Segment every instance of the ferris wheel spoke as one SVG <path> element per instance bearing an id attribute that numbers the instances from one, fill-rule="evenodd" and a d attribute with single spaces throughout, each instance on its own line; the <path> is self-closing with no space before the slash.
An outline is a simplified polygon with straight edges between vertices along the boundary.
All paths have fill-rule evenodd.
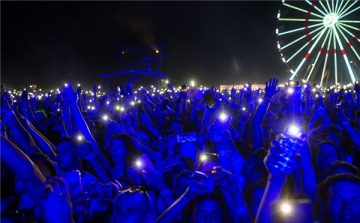
<path id="1" fill-rule="evenodd" d="M 332 32 L 333 32 L 331 29 L 331 35 L 330 33 L 329 40 L 327 46 L 326 54 L 323 67 L 321 79 L 320 84 L 320 86 L 322 86 L 323 80 L 324 78 L 327 65 L 328 58 L 330 50 L 331 41 L 332 37 Z"/>
<path id="2" fill-rule="evenodd" d="M 279 18 L 279 21 L 286 21 L 301 22 L 321 22 L 324 20 L 320 19 L 311 19 L 295 18 Z"/>
<path id="3" fill-rule="evenodd" d="M 322 18 L 322 16 L 318 14 L 312 12 L 298 7 L 285 3 L 283 3 L 283 5 L 289 8 L 290 8 L 303 12 L 307 14 L 312 15 L 316 17 Z"/>
<path id="4" fill-rule="evenodd" d="M 299 28 L 295 29 L 280 33 L 278 33 L 279 36 L 287 34 L 296 32 L 308 29 L 322 25 L 321 23 L 317 24 L 312 25 Z"/>
<path id="5" fill-rule="evenodd" d="M 339 18 L 340 20 L 343 16 L 344 17 L 360 9 L 360 6 L 358 6 L 358 7 L 345 14 L 342 14 Z"/>
<path id="6" fill-rule="evenodd" d="M 314 4 L 309 1 L 310 0 L 305 0 L 305 1 L 319 12 L 325 16 L 326 14 Z"/>
<path id="7" fill-rule="evenodd" d="M 328 1 L 329 0 L 326 0 L 326 3 L 330 13 L 331 12 L 332 12 L 330 5 Z"/>
<path id="8" fill-rule="evenodd" d="M 319 2 L 322 7 L 326 13 L 327 15 L 329 12 L 322 2 L 323 1 L 319 0 Z"/>
<path id="9" fill-rule="evenodd" d="M 338 7 L 335 12 L 337 14 L 338 14 L 341 8 L 343 3 L 344 3 L 345 0 L 341 0 L 341 1 Z"/>
<path id="10" fill-rule="evenodd" d="M 321 54 L 327 39 L 328 39 L 328 37 L 330 33 L 330 30 L 332 29 L 328 29 L 326 36 L 319 50 L 315 60 L 311 69 L 306 80 L 307 83 L 308 81 L 309 80 L 316 65 L 320 55 Z"/>
<path id="11" fill-rule="evenodd" d="M 338 8 L 338 4 L 340 0 L 336 0 L 336 2 L 334 11 L 336 14 L 336 12 Z M 334 1 L 335 0 L 333 0 L 333 1 Z"/>
<path id="12" fill-rule="evenodd" d="M 342 31 L 341 28 L 343 28 L 339 26 L 340 28 L 337 28 L 340 33 L 342 36 L 346 41 L 349 46 L 357 57 L 360 62 L 360 57 L 358 53 L 356 51 L 351 43 Z M 358 41 L 360 41 L 359 39 Z"/>
<path id="13" fill-rule="evenodd" d="M 341 20 L 342 23 L 360 23 L 360 21 L 358 20 Z"/>
<path id="14" fill-rule="evenodd" d="M 338 82 L 337 77 L 337 64 L 336 49 L 336 41 L 335 32 L 333 28 L 333 41 L 334 57 L 334 64 L 335 70 L 334 68 L 335 78 L 335 86 Z"/>
<path id="15" fill-rule="evenodd" d="M 324 28 L 322 32 L 317 34 L 315 38 L 314 36 L 314 40 L 316 37 L 316 40 L 310 49 L 304 57 L 301 62 L 297 68 L 294 72 L 290 79 L 290 80 L 294 78 L 300 69 L 303 65 L 306 60 L 309 56 L 314 48 L 317 44 L 321 37 L 324 33 L 327 30 L 325 29 Z M 305 46 L 311 43 L 312 42 L 312 38 L 308 43 L 304 45 Z M 303 48 L 305 47 L 301 47 Z"/>
<path id="16" fill-rule="evenodd" d="M 339 36 L 335 27 L 333 27 L 334 34 L 338 43 L 339 47 L 340 46 L 342 54 L 344 59 L 350 75 L 352 83 L 356 82 L 355 81 L 355 77 L 350 65 L 350 64 L 345 51 L 343 46 L 340 40 Z"/>
<path id="17" fill-rule="evenodd" d="M 324 32 L 325 31 L 321 32 L 320 32 L 317 34 L 306 43 L 287 60 L 286 59 L 286 63 L 288 63 L 290 61 L 297 55 L 307 46 L 315 40 L 318 40 L 318 36 Z"/>
<path id="18" fill-rule="evenodd" d="M 304 35 L 288 44 L 280 48 L 282 50 L 290 46 L 304 38 L 318 31 L 324 27 L 318 27 L 318 28 Z"/>
<path id="19" fill-rule="evenodd" d="M 347 0 L 345 4 L 339 11 L 337 14 L 340 15 L 346 7 L 350 1 L 351 0 Z"/>
<path id="20" fill-rule="evenodd" d="M 360 38 L 355 35 L 340 24 L 339 23 L 339 27 L 342 29 L 352 37 L 356 39 L 354 40 L 358 40 L 356 41 L 360 42 Z"/>
<path id="21" fill-rule="evenodd" d="M 360 31 L 360 28 L 355 27 L 341 22 L 337 23 L 341 25 L 341 26 L 345 26 L 349 28 L 353 29 L 357 31 Z"/>
<path id="22" fill-rule="evenodd" d="M 344 14 L 350 9 L 358 2 L 356 1 L 354 1 L 349 7 L 345 8 L 343 12 L 342 11 L 340 15 L 339 13 L 339 17 L 341 18 L 343 14 Z"/>

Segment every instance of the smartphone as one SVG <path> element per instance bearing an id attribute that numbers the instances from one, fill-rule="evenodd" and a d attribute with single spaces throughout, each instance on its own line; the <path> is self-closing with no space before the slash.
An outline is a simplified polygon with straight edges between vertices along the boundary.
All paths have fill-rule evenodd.
<path id="1" fill-rule="evenodd" d="M 61 177 L 65 182 L 70 194 L 79 186 L 81 192 L 82 190 L 81 177 L 81 173 L 79 170 L 75 170 L 75 171 L 63 173 Z"/>
<path id="2" fill-rule="evenodd" d="M 358 89 L 360 87 L 360 83 L 358 79 L 356 82 L 355 80 L 354 90 Z"/>
<path id="3" fill-rule="evenodd" d="M 221 130 L 225 131 L 226 130 L 230 127 L 231 122 L 232 118 L 231 116 L 223 114 L 218 115 L 215 119 L 215 126 Z"/>
<path id="4" fill-rule="evenodd" d="M 209 153 L 205 152 L 200 155 L 200 160 L 199 165 L 197 170 L 202 172 L 205 173 L 210 176 L 211 172 L 213 169 L 213 167 L 218 166 L 219 159 L 219 155 L 215 153 Z"/>
<path id="5" fill-rule="evenodd" d="M 345 97 L 346 96 L 342 94 L 342 95 L 339 96 L 336 103 L 335 107 L 335 111 L 340 111 L 340 110 L 339 106 L 341 106 L 343 101 Z"/>
<path id="6" fill-rule="evenodd" d="M 187 91 L 187 85 L 183 84 L 181 87 L 182 92 L 183 91 Z"/>
<path id="7" fill-rule="evenodd" d="M 299 87 L 300 85 L 300 81 L 296 80 L 290 80 L 289 82 L 289 86 L 294 87 Z"/>
<path id="8" fill-rule="evenodd" d="M 211 108 L 216 104 L 216 102 L 212 94 L 211 95 L 211 90 L 208 90 L 204 92 L 203 98 L 206 104 Z"/>
<path id="9" fill-rule="evenodd" d="M 175 166 L 177 166 L 181 164 L 182 163 L 181 160 L 180 155 L 177 155 L 169 157 L 170 161 L 170 164 L 165 167 L 165 169 L 169 169 Z"/>
<path id="10" fill-rule="evenodd" d="M 61 109 L 59 109 L 61 108 L 57 109 L 57 118 L 61 118 Z"/>
<path id="11" fill-rule="evenodd" d="M 135 163 L 138 169 L 139 168 L 140 170 L 144 170 L 145 168 L 150 170 L 156 172 L 154 167 L 151 161 L 146 154 L 141 155 L 138 159 L 137 159 Z"/>
<path id="12" fill-rule="evenodd" d="M 274 163 L 270 164 L 275 168 L 286 174 L 290 174 L 291 170 L 292 169 L 289 169 L 290 164 L 291 164 L 297 161 L 296 160 L 295 155 L 301 151 L 301 147 L 306 143 L 306 140 L 307 136 L 305 132 L 297 131 L 293 131 L 292 132 L 291 127 L 285 130 L 281 135 L 279 140 L 279 144 L 283 146 L 283 150 L 280 154 L 281 159 L 275 164 Z"/>
<path id="13" fill-rule="evenodd" d="M 192 142 L 196 142 L 196 133 L 194 132 L 192 133 L 181 133 L 177 134 L 177 142 L 179 143 Z"/>
<path id="14" fill-rule="evenodd" d="M 271 222 L 278 223 L 313 223 L 314 221 L 314 217 L 312 203 L 307 199 L 299 199 L 295 200 L 291 200 L 286 202 L 282 201 L 280 201 L 272 203 L 271 208 Z"/>
<path id="15" fill-rule="evenodd" d="M 298 112 L 299 114 L 302 110 L 302 106 L 301 102 L 302 100 L 302 87 L 300 86 L 289 86 L 288 89 L 288 93 L 289 103 L 291 108 L 293 112 Z"/>
<path id="16" fill-rule="evenodd" d="M 212 193 L 214 189 L 215 184 L 215 180 L 211 173 L 211 172 L 215 166 L 218 166 L 219 159 L 219 155 L 215 153 L 202 153 L 200 156 L 200 161 L 197 169 L 202 172 L 206 174 L 208 176 L 207 180 L 202 180 L 205 185 L 206 185 L 208 189 L 207 189 L 206 193 Z"/>
<path id="17" fill-rule="evenodd" d="M 132 83 L 127 83 L 126 85 L 126 89 L 127 93 L 131 94 L 132 96 Z"/>

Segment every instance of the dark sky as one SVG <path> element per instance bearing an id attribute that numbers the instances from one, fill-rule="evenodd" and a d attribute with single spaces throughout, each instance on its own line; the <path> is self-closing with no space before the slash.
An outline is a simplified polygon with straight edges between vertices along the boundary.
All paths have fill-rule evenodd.
<path id="1" fill-rule="evenodd" d="M 119 60 L 116 56 L 116 42 L 124 45 L 159 44 L 166 43 L 166 55 L 163 61 L 163 71 L 175 85 L 187 83 L 192 79 L 206 85 L 233 84 L 249 81 L 263 82 L 271 77 L 277 77 L 284 81 L 289 75 L 287 68 L 280 60 L 276 45 L 275 31 L 277 24 L 276 14 L 282 2 L 247 2 L 241 1 L 237 2 L 1 2 L 1 42 L 2 82 L 9 87 L 23 88 L 35 83 L 42 88 L 60 86 L 66 81 L 80 82 L 84 85 L 98 83 L 105 84 L 97 75 L 116 72 L 120 69 Z"/>

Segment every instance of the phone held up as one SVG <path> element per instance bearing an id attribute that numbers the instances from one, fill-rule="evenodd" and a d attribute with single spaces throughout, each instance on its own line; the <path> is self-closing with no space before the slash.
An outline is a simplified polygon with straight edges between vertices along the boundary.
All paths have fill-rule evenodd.
<path id="1" fill-rule="evenodd" d="M 207 186 L 207 190 L 206 193 L 212 193 L 214 189 L 215 184 L 215 180 L 211 173 L 211 172 L 215 166 L 218 166 L 219 160 L 219 155 L 215 153 L 202 153 L 200 156 L 199 164 L 197 168 L 197 171 L 199 171 L 207 175 L 209 177 L 205 180 L 201 179 L 198 179 Z"/>

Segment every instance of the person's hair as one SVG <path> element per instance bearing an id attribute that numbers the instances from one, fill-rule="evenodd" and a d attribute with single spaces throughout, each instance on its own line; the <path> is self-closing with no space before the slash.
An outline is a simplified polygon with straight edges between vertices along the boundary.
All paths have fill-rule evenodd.
<path id="1" fill-rule="evenodd" d="M 337 160 L 331 164 L 331 168 L 328 174 L 328 176 L 329 176 L 333 175 L 336 170 L 341 168 L 349 170 L 352 174 L 357 175 L 359 173 L 359 169 L 355 166 L 352 164 L 345 161 L 339 160 Z"/>
<path id="2" fill-rule="evenodd" d="M 145 223 L 151 223 L 155 221 L 157 216 L 156 215 L 155 208 L 153 202 L 150 197 L 145 187 L 139 186 L 141 187 L 136 186 L 136 187 L 125 188 L 121 189 L 120 190 L 119 194 L 116 196 L 114 204 L 115 204 L 118 199 L 122 196 L 128 194 L 137 198 L 136 201 L 140 201 L 140 205 L 142 209 L 146 209 L 146 212 L 148 216 L 148 221 Z M 111 222 L 114 222 L 114 213 Z"/>
<path id="3" fill-rule="evenodd" d="M 212 194 L 205 194 L 201 196 L 198 196 L 190 203 L 188 211 L 188 215 L 184 215 L 187 216 L 192 217 L 192 213 L 193 213 L 198 202 L 205 199 L 212 199 L 218 201 L 223 213 L 224 223 L 228 223 L 228 212 L 226 202 L 224 197 L 220 191 L 221 190 L 217 187 L 214 187 L 214 190 Z"/>
<path id="4" fill-rule="evenodd" d="M 172 124 L 173 123 L 178 122 L 178 123 L 182 125 L 180 126 L 183 126 L 183 122 L 179 119 L 178 118 L 174 118 L 168 121 L 166 126 L 168 130 L 169 128 L 170 130 L 170 128 Z"/>
<path id="5" fill-rule="evenodd" d="M 340 182 L 350 182 L 360 186 L 360 177 L 352 174 L 344 173 L 340 173 L 342 174 L 336 174 L 329 177 L 323 182 L 319 184 L 317 188 L 317 192 L 316 197 L 317 195 L 317 200 L 326 203 L 327 201 L 327 196 L 329 188 L 335 183 Z M 346 190 L 346 188 L 343 189 Z"/>
<path id="6" fill-rule="evenodd" d="M 325 129 L 323 134 L 321 135 L 326 136 L 328 136 L 329 132 L 334 132 L 341 142 L 341 131 L 335 126 L 329 126 L 329 127 Z"/>
<path id="7" fill-rule="evenodd" d="M 31 154 L 29 157 L 31 160 L 32 161 L 35 163 L 38 161 L 40 161 L 46 166 L 50 173 L 50 176 L 56 176 L 56 169 L 53 163 L 50 159 L 49 157 L 44 154 L 40 153 L 33 153 L 35 154 Z M 39 169 L 43 174 L 43 170 L 39 168 Z"/>
<path id="8" fill-rule="evenodd" d="M 338 161 L 342 159 L 342 155 L 340 149 L 336 143 L 329 141 L 323 141 L 319 143 L 317 143 L 312 152 L 312 160 L 315 170 L 318 171 L 317 165 L 315 165 L 316 163 L 316 154 L 318 151 L 321 145 L 326 145 L 324 144 L 332 145 L 335 149 Z"/>
<path id="9" fill-rule="evenodd" d="M 109 154 L 110 154 L 112 153 L 110 151 L 114 140 L 116 139 L 121 140 L 124 144 L 128 153 L 126 157 L 125 164 L 125 169 L 129 168 L 129 167 L 134 165 L 135 161 L 138 157 L 142 155 L 142 154 L 136 147 L 133 141 L 133 137 L 132 139 L 129 135 L 116 133 L 112 135 L 110 143 Z M 112 166 L 114 166 L 114 163 L 112 158 L 111 155 L 110 155 L 111 159 L 110 163 L 111 163 Z"/>

